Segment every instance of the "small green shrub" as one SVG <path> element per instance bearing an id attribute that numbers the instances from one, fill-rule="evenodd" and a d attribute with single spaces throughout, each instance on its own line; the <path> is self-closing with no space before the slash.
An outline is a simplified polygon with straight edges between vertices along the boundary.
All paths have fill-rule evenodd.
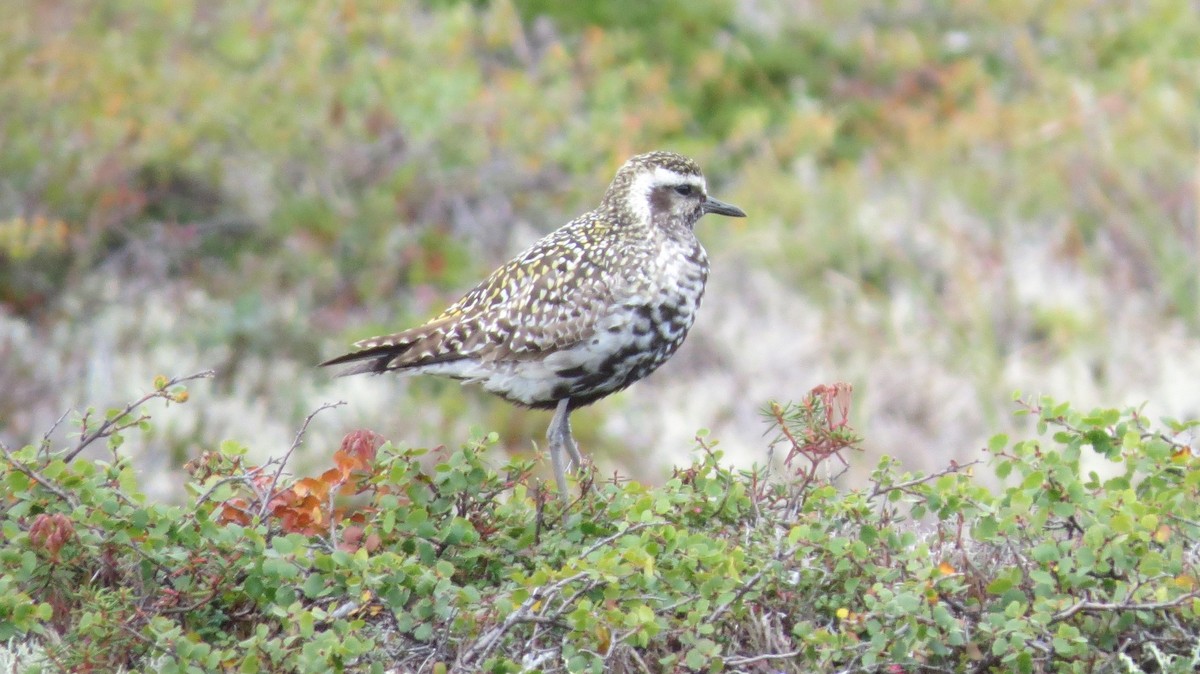
<path id="1" fill-rule="evenodd" d="M 841 455 L 859 442 L 848 425 L 849 386 L 819 387 L 801 404 L 772 404 L 765 410 L 784 455 L 779 472 L 727 469 L 716 443 L 699 436 L 696 459 L 659 488 L 583 473 L 578 497 L 565 506 L 544 488 L 529 461 L 489 462 L 494 435 L 474 439 L 458 450 L 397 449 L 367 430 L 348 434 L 322 475 L 298 478 L 284 475 L 282 460 L 251 466 L 241 445 L 231 441 L 191 462 L 190 499 L 183 506 L 148 503 L 120 451 L 122 434 L 148 429 L 147 403 L 188 401 L 177 380 L 158 379 L 151 394 L 98 420 L 85 414 L 80 445 L 58 452 L 47 446 L 1 447 L 0 638 L 41 647 L 40 667 L 64 671 L 387 671 L 668 671 L 849 671 L 1094 672 L 1191 671 L 1196 664 L 1200 601 L 1196 564 L 1200 537 L 1200 464 L 1186 441 L 1195 423 L 1152 428 L 1134 411 L 1097 410 L 1084 415 L 1051 400 L 1022 404 L 1038 420 L 1039 438 L 1011 443 L 997 436 L 987 451 L 1002 488 L 991 490 L 973 476 L 981 461 L 925 475 L 903 473 L 890 458 L 880 461 L 866 489 L 842 490 L 834 485 Z M 1080 461 L 1090 451 L 1114 463 L 1114 478 L 1081 472 Z M 113 453 L 111 462 L 75 460 L 85 445 L 104 440 Z"/>

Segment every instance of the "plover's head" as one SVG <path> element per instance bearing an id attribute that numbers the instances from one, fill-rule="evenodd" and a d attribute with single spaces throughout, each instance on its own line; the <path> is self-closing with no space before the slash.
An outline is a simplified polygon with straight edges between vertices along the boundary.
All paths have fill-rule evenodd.
<path id="1" fill-rule="evenodd" d="M 708 196 L 704 176 L 697 165 L 692 159 L 673 152 L 657 151 L 635 156 L 627 161 L 618 171 L 604 198 L 604 207 L 636 222 L 666 228 L 682 225 L 690 229 L 700 217 L 708 213 L 745 218 L 745 213 L 739 208 Z"/>

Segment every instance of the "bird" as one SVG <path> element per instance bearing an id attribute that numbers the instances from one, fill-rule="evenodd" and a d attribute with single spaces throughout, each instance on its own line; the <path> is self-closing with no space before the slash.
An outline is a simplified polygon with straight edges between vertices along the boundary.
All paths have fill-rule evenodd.
<path id="1" fill-rule="evenodd" d="M 651 374 L 677 351 L 692 326 L 705 289 L 710 267 L 707 253 L 693 232 L 698 219 L 707 214 L 746 218 L 743 209 L 709 196 L 704 176 L 695 160 L 671 151 L 655 151 L 630 157 L 618 170 L 597 207 L 553 231 L 495 271 L 436 317 L 417 327 L 356 342 L 353 351 L 325 361 L 320 366 L 348 366 L 338 376 L 392 372 L 434 375 L 474 383 L 516 405 L 554 411 L 546 437 L 560 499 L 568 500 L 563 452 L 569 455 L 574 471 L 584 462 L 570 429 L 570 412 L 623 389 Z"/>

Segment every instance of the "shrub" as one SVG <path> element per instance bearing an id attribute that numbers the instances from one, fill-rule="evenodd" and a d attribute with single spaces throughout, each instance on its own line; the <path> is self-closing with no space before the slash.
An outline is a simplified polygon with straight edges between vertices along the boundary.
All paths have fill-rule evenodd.
<path id="1" fill-rule="evenodd" d="M 458 450 L 398 448 L 367 430 L 347 435 L 327 472 L 298 479 L 284 474 L 285 456 L 260 467 L 247 463 L 244 447 L 231 441 L 193 461 L 185 505 L 148 503 L 120 451 L 122 434 L 146 430 L 149 401 L 186 402 L 179 380 L 159 379 L 150 395 L 97 421 L 84 414 L 81 445 L 64 452 L 40 445 L 1 449 L 0 639 L 41 646 L 41 667 L 77 671 L 153 668 L 157 671 L 571 671 L 869 671 L 1072 672 L 1193 671 L 1198 659 L 1197 549 L 1200 532 L 1200 469 L 1186 440 L 1193 423 L 1152 427 L 1134 411 L 1097 410 L 1084 415 L 1051 400 L 1022 403 L 1038 419 L 1039 437 L 1011 443 L 997 436 L 987 450 L 1002 487 L 990 490 L 974 476 L 980 461 L 925 475 L 903 473 L 890 458 L 880 461 L 867 488 L 846 491 L 835 486 L 840 458 L 859 443 L 846 422 L 851 394 L 847 386 L 820 387 L 799 404 L 771 404 L 765 411 L 785 457 L 778 471 L 724 468 L 717 443 L 699 435 L 695 461 L 657 488 L 583 472 L 579 496 L 565 506 L 543 488 L 533 462 L 514 460 L 495 468 L 489 450 L 495 436 L 477 437 Z M 1081 473 L 1080 458 L 1098 452 L 1120 470 L 1112 479 Z M 114 453 L 111 462 L 74 460 L 82 445 L 105 440 Z"/>

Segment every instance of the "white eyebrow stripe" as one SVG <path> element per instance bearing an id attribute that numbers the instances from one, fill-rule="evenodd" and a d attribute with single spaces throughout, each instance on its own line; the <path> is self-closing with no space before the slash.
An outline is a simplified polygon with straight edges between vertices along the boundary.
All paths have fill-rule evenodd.
<path id="1" fill-rule="evenodd" d="M 642 220 L 646 221 L 650 219 L 649 200 L 650 191 L 654 188 L 671 185 L 689 184 L 698 188 L 702 194 L 707 194 L 705 179 L 701 176 L 693 174 L 683 174 L 664 167 L 658 166 L 651 172 L 641 173 L 636 177 L 631 185 L 629 196 L 630 201 L 629 206 Z"/>

